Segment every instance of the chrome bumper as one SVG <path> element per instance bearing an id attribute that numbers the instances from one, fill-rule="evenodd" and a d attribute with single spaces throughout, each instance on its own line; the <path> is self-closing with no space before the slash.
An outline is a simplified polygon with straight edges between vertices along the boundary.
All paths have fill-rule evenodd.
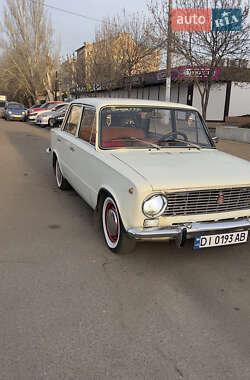
<path id="1" fill-rule="evenodd" d="M 202 233 L 207 233 L 228 232 L 232 232 L 250 229 L 250 217 L 242 219 L 233 221 L 213 222 L 198 222 L 179 224 L 174 226 L 153 228 L 129 229 L 128 234 L 132 237 L 138 240 L 146 240 L 150 239 L 155 240 L 165 238 L 177 239 L 176 240 L 178 246 L 183 246 L 185 240 L 197 236 Z"/>

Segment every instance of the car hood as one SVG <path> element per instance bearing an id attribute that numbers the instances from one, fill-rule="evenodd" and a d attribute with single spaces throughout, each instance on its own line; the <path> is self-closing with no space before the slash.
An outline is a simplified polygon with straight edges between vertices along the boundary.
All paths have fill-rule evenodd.
<path id="1" fill-rule="evenodd" d="M 153 190 L 183 189 L 206 188 L 218 188 L 234 186 L 250 185 L 250 162 L 219 151 L 215 149 L 203 149 L 199 150 L 179 149 L 174 148 L 166 150 L 166 149 L 158 151 L 154 150 L 120 151 L 112 152 L 112 155 L 133 169 L 148 181 Z"/>

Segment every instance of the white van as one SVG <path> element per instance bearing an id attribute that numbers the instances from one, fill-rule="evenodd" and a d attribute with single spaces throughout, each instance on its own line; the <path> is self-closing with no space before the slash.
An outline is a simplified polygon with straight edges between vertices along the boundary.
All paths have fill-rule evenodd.
<path id="1" fill-rule="evenodd" d="M 6 103 L 7 103 L 6 96 L 0 95 L 0 115 L 1 119 L 3 117 Z"/>

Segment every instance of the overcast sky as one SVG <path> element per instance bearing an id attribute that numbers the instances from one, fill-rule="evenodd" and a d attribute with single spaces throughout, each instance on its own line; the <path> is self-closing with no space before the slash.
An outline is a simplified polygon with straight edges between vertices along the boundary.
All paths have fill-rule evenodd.
<path id="1" fill-rule="evenodd" d="M 61 49 L 63 54 L 71 53 L 85 42 L 93 40 L 96 26 L 98 26 L 98 22 L 91 21 L 55 10 L 47 8 L 48 11 L 51 16 L 52 23 L 56 34 L 61 42 Z M 146 4 L 148 0 L 70 0 L 44 0 L 45 4 L 57 7 L 98 19 L 108 16 L 112 16 L 121 11 L 125 8 L 128 13 L 136 11 L 147 11 Z M 5 0 L 0 0 L 0 18 L 1 18 L 3 7 L 5 3 Z"/>

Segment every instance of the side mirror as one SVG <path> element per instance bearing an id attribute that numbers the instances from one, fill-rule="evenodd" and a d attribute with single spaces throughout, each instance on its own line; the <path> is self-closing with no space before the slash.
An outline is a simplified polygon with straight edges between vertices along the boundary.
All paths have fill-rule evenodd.
<path id="1" fill-rule="evenodd" d="M 216 144 L 219 142 L 219 138 L 216 136 L 214 137 L 212 137 L 213 142 Z"/>

